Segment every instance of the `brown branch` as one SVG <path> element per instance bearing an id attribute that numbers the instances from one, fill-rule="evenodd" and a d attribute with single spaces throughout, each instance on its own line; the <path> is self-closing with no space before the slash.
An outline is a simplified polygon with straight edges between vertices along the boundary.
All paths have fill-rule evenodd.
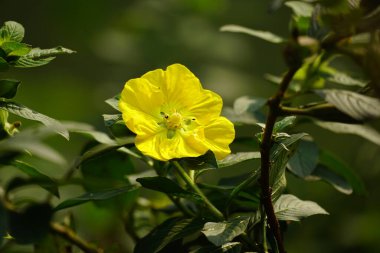
<path id="1" fill-rule="evenodd" d="M 104 253 L 103 249 L 99 248 L 92 244 L 86 241 L 81 238 L 72 230 L 70 228 L 57 223 L 51 223 L 51 229 L 54 234 L 56 234 L 60 236 L 71 243 L 75 245 L 84 252 L 87 253 Z"/>
<path id="2" fill-rule="evenodd" d="M 276 217 L 271 199 L 272 191 L 269 181 L 270 169 L 271 165 L 270 156 L 270 152 L 272 145 L 272 138 L 273 128 L 277 118 L 280 112 L 280 104 L 289 85 L 294 75 L 297 71 L 299 67 L 292 67 L 286 74 L 283 79 L 276 94 L 268 100 L 269 112 L 266 123 L 264 131 L 260 149 L 261 157 L 261 180 L 260 178 L 261 186 L 262 202 L 268 219 L 268 223 L 275 236 L 280 253 L 285 253 L 285 250 L 281 234 L 279 223 Z"/>

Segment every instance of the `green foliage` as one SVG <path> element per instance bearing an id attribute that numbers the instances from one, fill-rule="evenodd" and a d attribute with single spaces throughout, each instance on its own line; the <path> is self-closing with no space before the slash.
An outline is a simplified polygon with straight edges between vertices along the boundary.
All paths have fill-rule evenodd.
<path id="1" fill-rule="evenodd" d="M 228 221 L 215 223 L 216 222 L 208 222 L 203 226 L 202 232 L 207 238 L 212 243 L 217 246 L 221 246 L 232 241 L 236 237 L 243 233 L 246 229 L 249 223 L 250 217 L 244 216 L 240 216 L 229 219 Z"/>
<path id="2" fill-rule="evenodd" d="M 309 216 L 317 214 L 328 214 L 324 209 L 314 202 L 310 201 L 303 201 L 292 195 L 288 194 L 282 194 L 274 204 L 274 208 L 276 215 L 279 220 L 298 221 Z"/>
<path id="3" fill-rule="evenodd" d="M 5 78 L 0 80 L 0 169 L 11 169 L 16 173 L 1 181 L 0 192 L 0 252 L 8 233 L 16 244 L 33 244 L 37 252 L 60 252 L 57 238 L 66 239 L 66 251 L 71 251 L 74 245 L 85 252 L 118 252 L 118 249 L 109 250 L 106 239 L 97 241 L 95 246 L 78 237 L 86 232 L 92 239 L 91 230 L 83 232 L 74 225 L 82 217 L 69 209 L 90 202 L 95 204 L 83 206 L 83 211 L 90 207 L 98 219 L 94 224 L 103 220 L 102 212 L 110 215 L 112 229 L 100 229 L 106 231 L 121 227 L 120 238 L 124 238 L 126 232 L 133 241 L 134 253 L 179 252 L 215 252 L 235 253 L 242 252 L 285 252 L 279 232 L 286 233 L 282 221 L 278 229 L 276 219 L 283 221 L 299 221 L 312 215 L 329 214 L 317 202 L 301 200 L 294 195 L 287 179 L 289 172 L 305 181 L 323 180 L 343 194 L 365 194 L 366 187 L 353 168 L 338 156 L 334 150 L 327 150 L 313 140 L 308 133 L 300 132 L 298 127 L 304 123 L 303 131 L 313 125 L 340 134 L 352 134 L 360 136 L 376 145 L 380 146 L 380 135 L 376 126 L 380 113 L 379 86 L 379 34 L 378 29 L 379 5 L 373 10 L 360 1 L 288 1 L 274 0 L 269 10 L 274 11 L 284 5 L 293 12 L 289 20 L 289 33 L 287 37 L 281 37 L 269 31 L 255 30 L 237 25 L 224 25 L 220 31 L 246 34 L 284 48 L 283 55 L 289 68 L 284 75 L 265 75 L 277 90 L 270 99 L 260 97 L 253 93 L 237 98 L 231 108 L 224 108 L 223 114 L 236 125 L 236 139 L 231 145 L 232 153 L 219 161 L 210 150 L 200 157 L 186 157 L 163 162 L 147 157 L 136 148 L 134 134 L 126 127 L 119 109 L 120 94 L 104 101 L 117 112 L 102 115 L 109 135 L 87 124 L 75 122 L 60 122 L 14 101 L 21 81 Z M 0 29 L 0 71 L 4 72 L 13 67 L 23 68 L 38 67 L 49 63 L 58 56 L 75 52 L 60 46 L 47 49 L 32 46 L 23 42 L 25 32 L 23 26 L 13 21 L 7 21 Z M 57 133 L 69 141 L 69 135 L 81 135 L 82 151 L 73 161 L 68 162 L 65 154 L 61 154 L 47 144 Z M 9 113 L 44 125 L 37 128 L 21 129 L 20 121 L 10 122 Z M 58 200 L 66 184 L 74 184 L 81 189 L 81 195 L 76 187 L 69 195 L 75 197 Z M 66 169 L 61 178 L 52 178 L 43 172 L 55 166 Z M 351 57 L 363 73 L 353 73 L 342 63 Z M 46 196 L 29 196 L 19 189 L 45 189 Z M 61 215 L 52 215 L 59 210 Z M 59 223 L 59 229 L 53 223 Z M 110 232 L 109 238 L 115 238 Z"/>

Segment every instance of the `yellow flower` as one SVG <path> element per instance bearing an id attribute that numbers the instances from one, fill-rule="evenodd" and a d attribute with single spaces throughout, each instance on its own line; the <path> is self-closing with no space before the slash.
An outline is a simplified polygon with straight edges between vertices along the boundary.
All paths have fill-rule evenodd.
<path id="1" fill-rule="evenodd" d="M 175 158 L 200 156 L 210 150 L 214 153 L 217 159 L 222 159 L 230 153 L 229 144 L 233 141 L 235 134 L 233 125 L 228 119 L 220 116 L 222 105 L 222 100 L 220 96 L 209 90 L 203 89 L 200 82 L 196 76 L 184 66 L 179 64 L 169 65 L 166 70 L 159 69 L 146 73 L 140 78 L 132 79 L 127 82 L 121 94 L 119 105 L 124 120 L 128 128 L 137 135 L 135 142 L 137 148 L 144 154 L 159 160 L 165 161 Z"/>

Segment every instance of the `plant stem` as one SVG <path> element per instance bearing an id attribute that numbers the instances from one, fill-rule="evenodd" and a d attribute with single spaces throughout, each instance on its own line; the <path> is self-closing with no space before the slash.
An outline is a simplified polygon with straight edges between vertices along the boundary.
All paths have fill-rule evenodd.
<path id="1" fill-rule="evenodd" d="M 270 152 L 272 145 L 272 140 L 273 128 L 280 111 L 280 104 L 289 85 L 293 77 L 299 68 L 298 66 L 290 68 L 284 77 L 282 81 L 276 94 L 268 100 L 269 109 L 269 113 L 266 122 L 262 140 L 260 149 L 261 157 L 261 191 L 262 205 L 264 206 L 265 212 L 267 216 L 269 225 L 274 234 L 275 238 L 277 242 L 280 253 L 284 253 L 285 250 L 282 239 L 279 223 L 275 215 L 275 214 L 271 198 L 272 192 L 269 182 L 270 169 L 271 165 L 270 156 Z"/>
<path id="2" fill-rule="evenodd" d="M 51 229 L 53 233 L 58 235 L 75 245 L 84 252 L 87 253 L 104 253 L 103 249 L 98 248 L 94 245 L 88 242 L 87 242 L 78 236 L 74 231 L 67 227 L 57 223 L 52 223 L 51 225 Z"/>
<path id="3" fill-rule="evenodd" d="M 189 187 L 202 198 L 203 201 L 206 206 L 215 217 L 219 220 L 224 220 L 224 216 L 223 215 L 208 199 L 191 178 L 186 172 L 182 166 L 176 161 L 172 161 L 175 166 L 179 174 Z"/>

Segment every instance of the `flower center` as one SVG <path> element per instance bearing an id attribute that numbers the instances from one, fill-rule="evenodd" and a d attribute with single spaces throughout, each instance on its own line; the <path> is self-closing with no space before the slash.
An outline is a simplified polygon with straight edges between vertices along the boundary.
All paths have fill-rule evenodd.
<path id="1" fill-rule="evenodd" d="M 173 130 L 181 128 L 182 124 L 182 117 L 180 113 L 176 112 L 175 112 L 170 115 L 164 115 L 165 122 L 168 129 L 173 129 Z"/>

